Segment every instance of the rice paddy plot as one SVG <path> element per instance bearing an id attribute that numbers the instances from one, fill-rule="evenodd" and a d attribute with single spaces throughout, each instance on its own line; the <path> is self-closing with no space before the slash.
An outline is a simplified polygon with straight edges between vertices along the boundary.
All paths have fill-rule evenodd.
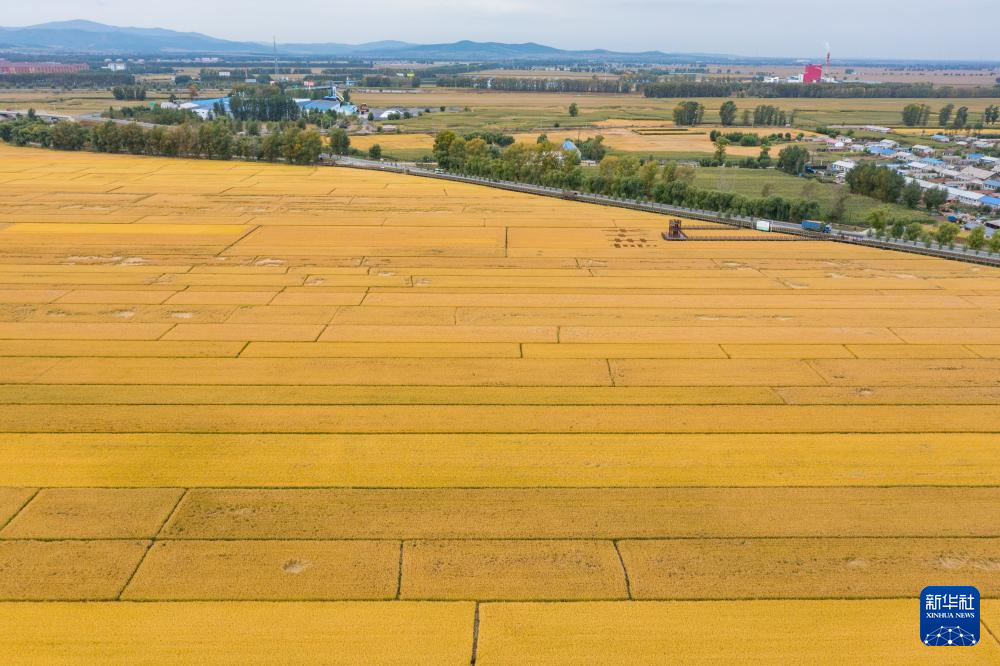
<path id="1" fill-rule="evenodd" d="M 944 260 L 820 241 L 772 242 L 755 232 L 721 241 L 662 242 L 668 217 L 402 175 L 345 169 L 46 151 L 0 146 L 0 615 L 0 659 L 13 663 L 255 662 L 267 654 L 302 663 L 470 663 L 475 645 L 477 663 L 603 663 L 620 654 L 631 663 L 764 661 L 918 663 L 930 656 L 913 627 L 917 594 L 929 579 L 973 582 L 984 594 L 986 626 L 997 626 L 998 420 L 999 271 Z M 679 140 L 667 117 L 674 101 L 600 95 L 605 134 L 641 141 Z M 998 647 L 985 633 L 981 644 L 953 658 L 996 663 Z M 537 118 L 565 113 L 562 96 L 538 96 Z M 798 641 L 747 641 L 745 637 L 777 631 Z M 518 95 L 475 98 L 517 104 Z"/>

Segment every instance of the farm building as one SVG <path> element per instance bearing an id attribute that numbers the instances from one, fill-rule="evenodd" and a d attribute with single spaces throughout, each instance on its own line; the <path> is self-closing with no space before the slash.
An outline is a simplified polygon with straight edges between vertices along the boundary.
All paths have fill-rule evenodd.
<path id="1" fill-rule="evenodd" d="M 893 156 L 897 152 L 890 148 L 876 144 L 868 145 L 866 149 L 869 153 L 882 156 L 889 157 Z"/>
<path id="2" fill-rule="evenodd" d="M 840 160 L 835 162 L 830 166 L 830 170 L 835 173 L 846 173 L 852 170 L 857 166 L 857 162 L 850 160 Z"/>
<path id="3" fill-rule="evenodd" d="M 979 201 L 979 205 L 983 206 L 987 206 L 995 210 L 1000 210 L 1000 198 L 992 196 L 987 195 L 982 197 Z"/>
<path id="4" fill-rule="evenodd" d="M 961 171 L 959 177 L 965 180 L 975 180 L 984 181 L 992 177 L 992 172 L 990 171 L 969 166 Z"/>
<path id="5" fill-rule="evenodd" d="M 341 100 L 335 85 L 330 85 L 330 94 L 320 99 L 295 99 L 295 101 L 302 110 L 306 111 L 315 110 L 324 112 L 329 111 L 333 111 L 340 114 L 353 115 L 357 115 L 357 107 L 349 102 Z"/>
<path id="6" fill-rule="evenodd" d="M 979 205 L 985 196 L 983 193 L 970 191 L 953 187 L 948 187 L 949 199 L 954 200 L 961 204 L 970 205 Z"/>

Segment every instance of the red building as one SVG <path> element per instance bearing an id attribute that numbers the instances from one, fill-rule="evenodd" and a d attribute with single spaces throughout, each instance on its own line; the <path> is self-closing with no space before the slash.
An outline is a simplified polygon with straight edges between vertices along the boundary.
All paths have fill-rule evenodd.
<path id="1" fill-rule="evenodd" d="M 803 82 L 807 84 L 820 82 L 822 78 L 823 69 L 822 65 L 812 64 L 806 66 L 803 75 Z"/>
<path id="2" fill-rule="evenodd" d="M 88 65 L 84 63 L 70 63 L 70 64 L 51 62 L 11 62 L 6 60 L 0 59 L 0 74 L 38 74 L 61 73 L 71 73 L 83 71 L 88 69 Z"/>

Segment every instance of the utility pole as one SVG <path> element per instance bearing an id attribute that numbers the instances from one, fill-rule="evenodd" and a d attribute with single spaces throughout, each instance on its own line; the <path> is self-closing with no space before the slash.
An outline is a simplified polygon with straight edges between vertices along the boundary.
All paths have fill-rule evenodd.
<path id="1" fill-rule="evenodd" d="M 274 76 L 276 82 L 278 78 L 278 63 L 276 47 L 276 36 L 273 36 L 273 50 L 274 72 Z"/>

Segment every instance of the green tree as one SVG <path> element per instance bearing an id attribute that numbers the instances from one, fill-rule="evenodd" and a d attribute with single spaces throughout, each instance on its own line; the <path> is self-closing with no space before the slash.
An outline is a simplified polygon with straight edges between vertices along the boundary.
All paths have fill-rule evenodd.
<path id="1" fill-rule="evenodd" d="M 919 184 L 915 181 L 910 181 L 903 189 L 901 197 L 902 202 L 908 207 L 912 209 L 917 207 L 922 199 L 923 191 Z"/>
<path id="2" fill-rule="evenodd" d="M 283 151 L 285 159 L 290 163 L 302 165 L 308 165 L 316 162 L 323 148 L 322 138 L 316 130 L 302 130 L 297 127 L 293 127 L 285 132 Z"/>
<path id="3" fill-rule="evenodd" d="M 926 106 L 921 104 L 908 104 L 903 108 L 902 115 L 902 120 L 903 124 L 909 127 L 914 127 L 920 125 L 923 117 L 923 112 Z"/>
<path id="4" fill-rule="evenodd" d="M 871 229 L 875 231 L 876 237 L 880 238 L 884 236 L 890 219 L 890 211 L 884 207 L 879 207 L 871 210 L 866 214 L 865 219 Z"/>
<path id="5" fill-rule="evenodd" d="M 60 121 L 51 127 L 50 133 L 52 146 L 57 149 L 73 151 L 82 149 L 86 144 L 88 136 L 87 130 L 76 122 L 64 121 Z"/>
<path id="6" fill-rule="evenodd" d="M 577 117 L 579 113 L 578 105 L 574 102 L 569 105 L 568 112 L 571 117 Z"/>
<path id="7" fill-rule="evenodd" d="M 947 127 L 951 120 L 955 108 L 954 104 L 949 103 L 940 109 L 938 116 L 939 127 Z"/>
<path id="8" fill-rule="evenodd" d="M 986 244 L 985 228 L 981 226 L 976 226 L 969 234 L 966 240 L 967 247 L 977 252 L 981 250 Z"/>
<path id="9" fill-rule="evenodd" d="M 913 242 L 917 241 L 921 236 L 923 232 L 923 226 L 918 222 L 912 222 L 907 225 L 904 236 L 906 240 Z"/>
<path id="10" fill-rule="evenodd" d="M 945 204 L 948 198 L 948 191 L 944 188 L 939 188 L 935 187 L 925 191 L 923 195 L 925 205 L 928 210 L 935 211 Z"/>
<path id="11" fill-rule="evenodd" d="M 893 239 L 900 239 L 904 237 L 906 233 L 906 222 L 900 218 L 895 218 L 890 225 L 890 233 Z"/>
<path id="12" fill-rule="evenodd" d="M 770 153 L 770 146 L 765 143 L 761 148 L 760 154 L 757 159 L 758 167 L 761 168 L 767 168 L 771 166 L 772 160 Z"/>
<path id="13" fill-rule="evenodd" d="M 954 242 L 959 232 L 959 227 L 952 223 L 943 223 L 938 228 L 935 234 L 935 239 L 939 245 L 946 245 L 950 248 L 954 246 Z"/>
<path id="14" fill-rule="evenodd" d="M 338 128 L 331 131 L 329 135 L 330 153 L 338 155 L 347 155 L 350 151 L 350 138 L 345 130 Z"/>
<path id="15" fill-rule="evenodd" d="M 382 158 L 382 150 L 380 144 L 374 144 L 368 149 L 368 154 L 369 158 L 377 160 Z"/>
<path id="16" fill-rule="evenodd" d="M 726 158 L 726 149 L 729 144 L 729 140 L 724 136 L 719 136 L 715 141 L 715 146 L 714 161 L 720 165 L 724 165 Z"/>
<path id="17" fill-rule="evenodd" d="M 731 126 L 735 124 L 738 110 L 736 103 L 730 100 L 723 103 L 720 108 L 719 112 L 721 124 L 724 126 Z"/>
<path id="18" fill-rule="evenodd" d="M 958 128 L 964 128 L 968 123 L 969 110 L 967 106 L 962 106 L 956 111 L 953 123 L 953 127 Z"/>
<path id="19" fill-rule="evenodd" d="M 990 238 L 988 245 L 989 252 L 992 254 L 1000 253 L 1000 231 L 995 230 Z"/>
<path id="20" fill-rule="evenodd" d="M 831 222 L 840 223 L 844 221 L 846 214 L 846 204 L 849 197 L 848 191 L 843 187 L 838 187 L 837 191 L 831 204 L 830 210 L 827 215 L 827 219 Z"/>
<path id="21" fill-rule="evenodd" d="M 442 169 L 446 169 L 450 166 L 448 157 L 451 145 L 458 137 L 454 132 L 446 130 L 436 134 L 433 150 L 434 159 Z"/>
<path id="22" fill-rule="evenodd" d="M 681 126 L 694 126 L 701 123 L 704 115 L 704 106 L 696 101 L 687 101 L 679 104 L 675 108 L 673 112 L 673 116 L 675 124 Z"/>
<path id="23" fill-rule="evenodd" d="M 879 166 L 872 162 L 867 162 L 856 167 L 847 173 L 846 182 L 852 193 L 868 196 L 890 204 L 898 201 L 906 184 L 905 178 L 897 172 L 886 167 Z"/>
<path id="24" fill-rule="evenodd" d="M 805 168 L 810 158 L 810 154 L 805 148 L 798 146 L 790 146 L 783 149 L 779 154 L 777 164 L 777 168 L 792 175 L 800 175 L 805 172 Z"/>

